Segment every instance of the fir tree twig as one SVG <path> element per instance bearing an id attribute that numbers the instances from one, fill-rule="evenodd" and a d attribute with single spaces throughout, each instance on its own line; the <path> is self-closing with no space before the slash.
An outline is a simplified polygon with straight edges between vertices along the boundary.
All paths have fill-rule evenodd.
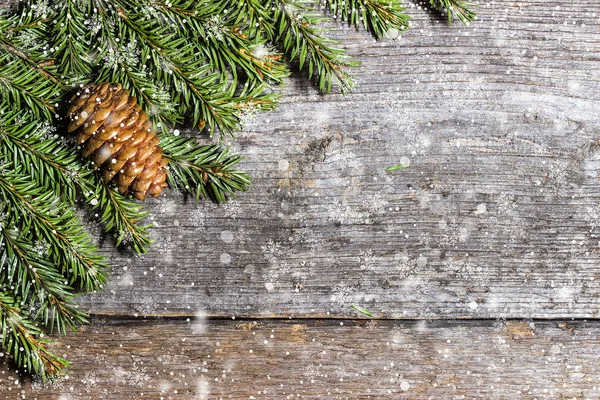
<path id="1" fill-rule="evenodd" d="M 452 25 L 454 17 L 458 18 L 463 24 L 467 25 L 475 19 L 476 14 L 468 8 L 472 6 L 475 6 L 475 4 L 469 3 L 462 0 L 430 0 L 430 4 L 438 11 L 447 13 L 448 19 L 448 23 Z"/>
<path id="2" fill-rule="evenodd" d="M 19 366 L 26 368 L 31 373 L 40 376 L 43 380 L 57 376 L 63 368 L 69 366 L 69 363 L 63 358 L 48 351 L 47 348 L 48 340 L 42 339 L 44 335 L 41 329 L 31 320 L 24 316 L 23 312 L 20 308 L 21 300 L 17 297 L 11 296 L 8 292 L 0 290 L 0 343 L 14 359 Z"/>
<path id="3" fill-rule="evenodd" d="M 217 146 L 194 146 L 189 139 L 182 137 L 170 137 L 161 141 L 164 156 L 169 160 L 169 167 L 170 173 L 168 177 L 169 186 L 194 195 L 197 201 L 201 198 L 209 198 L 218 203 L 226 202 L 228 196 L 232 195 L 237 191 L 246 191 L 251 184 L 248 173 L 234 169 L 234 166 L 240 162 L 242 158 L 237 155 L 232 155 L 228 148 L 222 149 Z"/>
<path id="4" fill-rule="evenodd" d="M 400 0 L 320 0 L 319 4 L 323 6 L 333 15 L 334 19 L 340 18 L 341 22 L 345 22 L 359 28 L 362 22 L 363 27 L 377 38 L 385 37 L 386 33 L 393 29 L 399 31 L 407 29 L 409 17 L 401 12 L 403 9 Z"/>

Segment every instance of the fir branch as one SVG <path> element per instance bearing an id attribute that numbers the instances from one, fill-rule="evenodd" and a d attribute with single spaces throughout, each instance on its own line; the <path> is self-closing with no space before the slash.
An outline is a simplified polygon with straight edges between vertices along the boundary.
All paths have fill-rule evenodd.
<path id="1" fill-rule="evenodd" d="M 190 53 L 184 50 L 176 50 L 182 46 L 181 38 L 176 38 L 171 35 L 163 34 L 165 28 L 150 29 L 154 26 L 147 23 L 141 24 L 133 19 L 125 8 L 119 8 L 118 13 L 119 17 L 118 24 L 121 28 L 122 36 L 143 43 L 148 50 L 144 58 L 151 58 L 154 62 L 147 65 L 149 69 L 155 68 L 166 60 L 169 64 L 169 72 L 155 71 L 155 75 L 167 81 L 172 90 L 173 101 L 179 104 L 179 114 L 189 113 L 195 126 L 202 128 L 207 125 L 211 135 L 217 130 L 222 134 L 230 134 L 239 127 L 240 116 L 239 111 L 241 105 L 256 98 L 269 109 L 275 106 L 275 97 L 271 94 L 260 94 L 266 89 L 266 85 L 258 83 L 244 89 L 252 91 L 252 95 L 234 95 L 238 86 L 234 82 L 223 82 L 223 74 L 216 72 L 210 72 L 215 68 L 210 64 L 201 64 L 201 58 L 195 57 L 195 52 Z M 253 58 L 248 54 L 244 54 L 245 58 L 238 59 L 238 67 L 241 60 Z M 224 53 L 225 49 L 211 49 L 215 53 Z M 221 65 L 222 70 L 227 71 L 228 65 Z M 125 7 L 127 3 L 121 2 L 121 6 Z"/>
<path id="2" fill-rule="evenodd" d="M 58 62 L 60 71 L 69 76 L 85 76 L 91 73 L 91 59 L 88 53 L 90 47 L 87 41 L 85 29 L 86 13 L 90 12 L 89 6 L 82 8 L 80 2 L 73 0 L 66 0 L 63 2 L 58 2 L 55 7 L 59 10 L 53 22 L 54 26 L 51 32 L 52 48 L 55 48 L 54 57 Z"/>
<path id="3" fill-rule="evenodd" d="M 228 148 L 222 149 L 217 146 L 198 146 L 193 139 L 182 137 L 169 137 L 161 141 L 164 156 L 169 160 L 169 167 L 170 173 L 168 177 L 170 186 L 181 190 L 195 196 L 196 200 L 203 198 L 209 198 L 219 203 L 225 202 L 228 196 L 233 195 L 235 191 L 246 191 L 251 183 L 247 173 L 233 168 L 243 159 L 238 155 L 232 155 Z"/>
<path id="4" fill-rule="evenodd" d="M 60 141 L 57 135 L 52 135 L 53 129 L 48 123 L 40 124 L 32 121 L 29 115 L 21 111 L 11 111 L 0 117 L 0 154 L 4 154 L 8 157 L 5 161 L 14 165 L 21 165 L 24 173 L 28 175 L 41 189 L 54 191 L 67 201 L 74 205 L 76 190 L 73 180 L 77 170 L 80 168 L 77 155 Z M 9 109 L 8 104 L 0 104 L 0 109 Z"/>
<path id="5" fill-rule="evenodd" d="M 30 109 L 35 117 L 51 119 L 55 109 L 54 103 L 61 88 L 37 72 L 26 73 L 22 73 L 30 68 L 23 60 L 12 60 L 0 51 L 0 95 L 8 102 L 14 104 L 21 104 L 22 100 Z"/>
<path id="6" fill-rule="evenodd" d="M 139 222 L 146 218 L 148 214 L 139 202 L 128 199 L 113 189 L 96 174 L 92 173 L 87 179 L 82 179 L 78 181 L 82 191 L 86 197 L 85 202 L 94 210 L 99 211 L 99 220 L 104 226 L 105 231 L 115 233 L 116 246 L 131 244 L 139 254 L 143 254 L 147 252 L 147 248 L 151 242 L 148 233 L 149 225 L 140 225 Z"/>
<path id="7" fill-rule="evenodd" d="M 476 14 L 468 8 L 472 6 L 475 6 L 475 4 L 466 2 L 461 0 L 430 0 L 430 4 L 438 11 L 447 13 L 448 19 L 448 23 L 452 25 L 454 17 L 458 18 L 464 25 L 468 25 L 471 22 L 476 18 Z"/>
<path id="8" fill-rule="evenodd" d="M 4 227 L 0 232 L 4 248 L 0 250 L 0 260 L 6 271 L 5 275 L 14 287 L 14 293 L 25 299 L 29 302 L 36 303 L 39 307 L 34 317 L 35 320 L 40 320 L 52 331 L 56 325 L 58 333 L 65 333 L 66 325 L 75 328 L 75 324 L 87 322 L 85 313 L 78 310 L 76 305 L 72 302 L 73 294 L 73 288 L 63 283 L 64 278 L 58 273 L 54 265 L 37 255 L 31 244 L 31 239 L 19 234 L 19 232 L 14 229 Z M 0 183 L 0 191 L 4 184 Z"/>
<path id="9" fill-rule="evenodd" d="M 35 322 L 24 316 L 24 311 L 20 308 L 21 298 L 10 295 L 7 291 L 0 290 L 0 343 L 13 358 L 19 367 L 25 368 L 31 373 L 40 376 L 43 380 L 56 377 L 64 367 L 70 366 L 68 362 L 63 358 L 48 351 L 47 347 L 48 341 L 43 338 L 44 334 Z"/>
<path id="10" fill-rule="evenodd" d="M 103 271 L 106 267 L 101 256 L 97 255 L 97 248 L 91 244 L 89 236 L 83 231 L 78 217 L 72 210 L 69 204 L 61 203 L 54 193 L 40 191 L 35 184 L 30 183 L 16 172 L 0 178 L 0 193 L 5 201 L 10 207 L 12 213 L 20 216 L 18 226 L 25 232 L 46 242 L 48 246 L 48 261 L 59 266 L 64 276 L 61 280 L 66 280 L 71 284 L 76 284 L 79 289 L 90 291 L 100 289 L 106 281 Z M 45 254 L 38 256 L 43 258 Z"/>
<path id="11" fill-rule="evenodd" d="M 340 18 L 341 22 L 346 22 L 358 29 L 362 23 L 363 27 L 377 38 L 381 38 L 386 36 L 390 30 L 402 31 L 408 28 L 408 23 L 409 17 L 402 13 L 403 8 L 399 0 L 320 0 L 319 5 L 323 6 L 332 14 L 334 19 Z"/>
<path id="12" fill-rule="evenodd" d="M 316 77 L 319 90 L 330 92 L 334 81 L 338 84 L 343 94 L 351 91 L 354 84 L 343 67 L 350 66 L 356 66 L 360 63 L 346 60 L 345 50 L 335 47 L 339 42 L 323 37 L 314 25 L 326 20 L 315 14 L 310 14 L 307 0 L 276 0 L 276 4 L 273 18 L 276 22 L 276 28 L 269 39 L 279 44 L 285 53 L 291 61 L 298 61 L 300 71 L 307 65 L 309 79 Z"/>

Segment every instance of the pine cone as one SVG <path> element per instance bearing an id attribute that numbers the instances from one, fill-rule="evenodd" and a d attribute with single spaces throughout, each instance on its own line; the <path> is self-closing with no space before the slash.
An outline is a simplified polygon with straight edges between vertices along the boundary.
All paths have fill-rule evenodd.
<path id="1" fill-rule="evenodd" d="M 119 192 L 123 194 L 132 193 L 138 200 L 144 200 L 147 194 L 157 197 L 167 185 L 165 181 L 167 172 L 164 168 L 169 161 L 162 156 L 162 149 L 159 145 L 159 141 L 147 116 L 137 103 L 136 98 L 129 96 L 129 90 L 123 89 L 121 84 L 100 83 L 86 86 L 72 98 L 68 114 L 71 121 L 68 127 L 68 132 L 77 131 L 77 143 L 81 146 L 83 156 L 91 158 L 95 167 L 101 170 L 105 182 L 115 179 Z"/>

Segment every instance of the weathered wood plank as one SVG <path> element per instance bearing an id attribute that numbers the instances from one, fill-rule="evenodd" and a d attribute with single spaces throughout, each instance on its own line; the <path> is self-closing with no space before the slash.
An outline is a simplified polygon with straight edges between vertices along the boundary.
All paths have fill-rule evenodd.
<path id="1" fill-rule="evenodd" d="M 155 247 L 146 258 L 112 252 L 109 242 L 104 247 L 115 267 L 106 293 L 85 297 L 80 304 L 94 313 L 109 315 L 192 315 L 199 310 L 215 316 L 298 316 L 357 315 L 349 306 L 355 302 L 369 307 L 377 316 L 410 318 L 531 317 L 597 317 L 599 308 L 600 153 L 589 146 L 599 133 L 600 68 L 599 3 L 595 1 L 525 1 L 499 0 L 479 6 L 480 21 L 469 27 L 448 27 L 430 13 L 410 6 L 414 28 L 397 41 L 380 42 L 346 27 L 334 32 L 364 65 L 354 71 L 359 84 L 355 94 L 320 96 L 302 79 L 290 79 L 280 110 L 251 119 L 233 144 L 247 158 L 244 165 L 256 182 L 251 190 L 222 208 L 205 202 L 197 205 L 172 192 L 149 205 L 153 212 Z M 385 168 L 410 161 L 409 168 L 387 173 Z"/>
<path id="2" fill-rule="evenodd" d="M 171 399 L 369 399 L 448 399 L 471 398 L 500 399 L 590 399 L 600 397 L 598 353 L 600 349 L 600 323 L 576 321 L 532 322 L 515 321 L 409 322 L 379 321 L 319 321 L 313 320 L 267 321 L 248 321 L 204 320 L 191 322 L 162 320 L 155 321 L 131 320 L 96 322 L 79 333 L 65 338 L 57 350 L 70 356 L 74 366 L 68 377 L 56 385 L 33 384 L 0 367 L 0 399 L 74 400 Z"/>

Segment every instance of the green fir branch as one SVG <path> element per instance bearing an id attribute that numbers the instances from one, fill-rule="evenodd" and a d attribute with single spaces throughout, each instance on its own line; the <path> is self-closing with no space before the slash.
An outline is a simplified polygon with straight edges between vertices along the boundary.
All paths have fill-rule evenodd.
<path id="1" fill-rule="evenodd" d="M 116 246 L 126 245 L 131 244 L 138 254 L 145 254 L 151 242 L 148 232 L 150 225 L 143 225 L 139 223 L 148 216 L 148 212 L 144 210 L 142 205 L 138 202 L 127 198 L 112 188 L 99 176 L 95 172 L 90 174 L 86 179 L 82 179 L 78 182 L 85 197 L 85 203 L 94 210 L 98 211 L 99 221 L 103 225 L 106 232 L 113 233 L 116 241 Z"/>
<path id="2" fill-rule="evenodd" d="M 218 203 L 223 203 L 237 191 L 246 191 L 251 183 L 248 173 L 233 168 L 243 159 L 238 155 L 233 155 L 228 148 L 222 149 L 217 146 L 198 146 L 193 139 L 182 137 L 169 137 L 161 141 L 164 156 L 169 160 L 169 170 L 168 181 L 170 186 L 195 196 L 196 200 L 203 198 L 209 198 Z"/>
<path id="3" fill-rule="evenodd" d="M 37 304 L 37 311 L 33 319 L 41 321 L 51 331 L 56 327 L 59 334 L 64 334 L 67 326 L 74 329 L 77 323 L 87 322 L 86 314 L 78 310 L 76 305 L 72 301 L 74 289 L 63 283 L 64 278 L 50 262 L 40 257 L 33 248 L 31 239 L 25 237 L 15 229 L 3 228 L 0 232 L 4 248 L 0 250 L 0 260 L 5 269 L 6 278 L 12 283 L 14 293 L 28 302 Z M 0 190 L 4 188 L 1 182 Z"/>
<path id="4" fill-rule="evenodd" d="M 48 341 L 44 338 L 44 333 L 35 322 L 28 318 L 20 307 L 21 299 L 10 294 L 0 289 L 0 344 L 15 361 L 21 367 L 33 374 L 41 377 L 44 381 L 58 376 L 63 368 L 68 367 L 69 363 L 63 358 L 47 350 Z"/>
<path id="5" fill-rule="evenodd" d="M 72 204 L 75 202 L 76 188 L 73 180 L 80 166 L 78 162 L 79 157 L 61 141 L 59 136 L 55 134 L 52 126 L 48 123 L 40 123 L 31 121 L 31 116 L 23 111 L 10 111 L 4 115 L 0 116 L 0 154 L 6 155 L 5 162 L 22 166 L 22 172 L 30 177 L 41 189 L 53 191 Z M 8 103 L 0 104 L 0 109 L 9 109 Z"/>
<path id="6" fill-rule="evenodd" d="M 307 67 L 309 79 L 316 78 L 319 90 L 330 92 L 334 81 L 344 93 L 351 91 L 354 85 L 350 75 L 343 69 L 348 66 L 358 66 L 358 62 L 347 60 L 344 49 L 336 47 L 339 43 L 323 36 L 322 32 L 314 26 L 325 21 L 323 17 L 310 12 L 309 2 L 305 0 L 276 0 L 274 8 L 274 14 L 273 18 L 276 22 L 276 28 L 269 39 L 279 44 L 290 60 L 297 62 L 299 70 Z"/>
<path id="7" fill-rule="evenodd" d="M 55 49 L 54 54 L 54 58 L 58 63 L 59 70 L 69 76 L 81 77 L 90 74 L 92 70 L 91 66 L 92 62 L 89 53 L 89 40 L 86 36 L 86 15 L 91 11 L 89 6 L 82 8 L 79 1 L 71 0 L 64 0 L 56 4 L 59 10 L 53 22 L 53 28 L 51 31 L 52 48 Z"/>
<path id="8" fill-rule="evenodd" d="M 453 18 L 458 18 L 463 24 L 467 25 L 471 22 L 476 18 L 476 14 L 468 8 L 476 5 L 475 4 L 466 2 L 461 0 L 430 0 L 430 4 L 438 11 L 442 12 L 447 13 L 448 22 L 451 26 L 453 22 Z"/>
<path id="9" fill-rule="evenodd" d="M 362 25 L 365 29 L 373 34 L 376 38 L 393 37 L 397 36 L 397 32 L 408 29 L 409 17 L 403 13 L 403 8 L 400 0 L 320 0 L 319 5 L 325 8 L 336 20 L 339 18 L 341 22 L 346 22 L 358 29 Z M 389 33 L 393 30 L 397 31 L 394 35 Z"/>

